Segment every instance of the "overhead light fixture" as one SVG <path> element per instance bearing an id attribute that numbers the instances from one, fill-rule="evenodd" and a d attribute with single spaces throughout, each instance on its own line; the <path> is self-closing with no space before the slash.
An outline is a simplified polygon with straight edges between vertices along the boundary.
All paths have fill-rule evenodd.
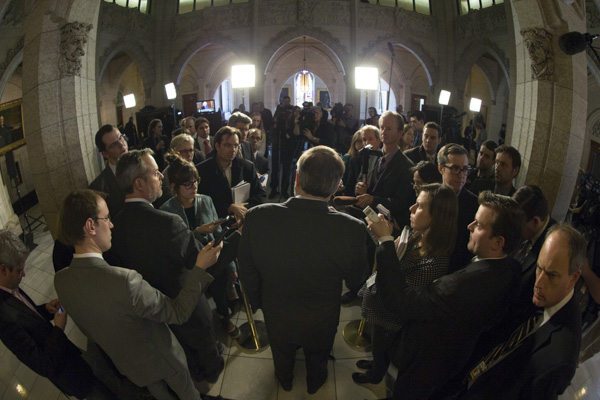
<path id="1" fill-rule="evenodd" d="M 136 106 L 135 94 L 129 94 L 124 96 L 123 95 L 123 99 L 125 107 L 126 108 L 128 109 Z"/>
<path id="2" fill-rule="evenodd" d="M 233 65 L 231 72 L 231 87 L 235 89 L 236 88 L 247 88 L 255 86 L 255 65 Z"/>
<path id="3" fill-rule="evenodd" d="M 439 102 L 440 105 L 448 105 L 451 94 L 451 92 L 445 90 L 441 90 L 438 102 Z"/>
<path id="4" fill-rule="evenodd" d="M 479 112 L 481 108 L 482 100 L 477 98 L 472 97 L 470 103 L 469 110 L 475 112 Z"/>
<path id="5" fill-rule="evenodd" d="M 168 99 L 171 100 L 175 99 L 177 96 L 177 95 L 174 83 L 169 83 L 165 85 L 166 94 Z"/>

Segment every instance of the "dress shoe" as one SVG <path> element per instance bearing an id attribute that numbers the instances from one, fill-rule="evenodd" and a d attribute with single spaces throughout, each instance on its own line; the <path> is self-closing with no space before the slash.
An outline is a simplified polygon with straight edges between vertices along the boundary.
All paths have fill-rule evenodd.
<path id="1" fill-rule="evenodd" d="M 222 319 L 221 322 L 224 329 L 231 338 L 236 339 L 240 337 L 240 331 L 238 327 L 233 324 L 230 320 L 226 319 Z"/>
<path id="2" fill-rule="evenodd" d="M 356 292 L 352 291 L 348 291 L 344 295 L 343 294 L 341 299 L 342 305 L 347 305 L 351 303 L 358 298 L 358 296 Z"/>
<path id="3" fill-rule="evenodd" d="M 373 361 L 371 360 L 359 360 L 356 362 L 356 366 L 361 369 L 371 369 L 373 364 Z"/>
<path id="4" fill-rule="evenodd" d="M 292 382 L 283 382 L 281 381 L 279 382 L 281 386 L 285 391 L 289 392 L 291 391 L 293 386 L 292 387 Z"/>
<path id="5" fill-rule="evenodd" d="M 280 194 L 279 193 L 276 189 L 272 190 L 271 189 L 270 195 L 269 193 L 268 199 L 273 199 Z"/>
<path id="6" fill-rule="evenodd" d="M 364 373 L 361 373 L 355 372 L 353 373 L 352 374 L 352 378 L 355 383 L 360 384 L 368 384 L 366 383 L 373 384 L 377 384 L 381 382 L 382 378 L 377 380 L 371 377 Z"/>
<path id="7" fill-rule="evenodd" d="M 328 374 L 326 372 L 318 381 L 314 382 L 308 382 L 307 380 L 307 390 L 308 394 L 312 394 L 316 393 L 325 382 L 327 379 Z"/>

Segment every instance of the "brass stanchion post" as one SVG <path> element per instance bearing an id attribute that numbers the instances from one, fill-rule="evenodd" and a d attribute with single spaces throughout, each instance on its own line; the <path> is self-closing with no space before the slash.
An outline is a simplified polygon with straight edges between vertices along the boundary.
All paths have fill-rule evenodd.
<path id="1" fill-rule="evenodd" d="M 240 346 L 246 349 L 259 352 L 265 349 L 269 344 L 265 323 L 262 321 L 255 321 L 252 314 L 252 310 L 248 301 L 247 296 L 243 287 L 241 279 L 238 278 L 238 282 L 240 286 L 246 314 L 249 321 L 239 326 L 240 336 L 237 340 Z M 236 265 L 236 269 L 239 269 L 237 258 L 235 261 Z"/>

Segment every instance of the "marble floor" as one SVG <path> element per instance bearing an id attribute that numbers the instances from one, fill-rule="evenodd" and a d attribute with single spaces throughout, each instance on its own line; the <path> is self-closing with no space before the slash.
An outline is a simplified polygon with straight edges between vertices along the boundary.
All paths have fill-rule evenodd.
<path id="1" fill-rule="evenodd" d="M 385 397 L 386 391 L 384 381 L 378 385 L 356 385 L 351 378 L 351 373 L 358 370 L 355 366 L 356 359 L 365 358 L 365 353 L 351 349 L 344 341 L 341 332 L 347 322 L 360 318 L 360 309 L 358 305 L 348 306 L 341 309 L 340 322 L 332 354 L 335 359 L 329 362 L 329 372 L 328 379 L 321 389 L 313 395 L 307 395 L 305 381 L 305 370 L 302 353 L 298 352 L 292 392 L 286 392 L 278 384 L 274 375 L 271 352 L 268 347 L 259 353 L 250 353 L 228 338 L 224 331 L 218 328 L 220 337 L 225 346 L 225 368 L 216 384 L 198 388 L 212 395 L 218 395 L 235 400 L 275 400 L 318 399 L 329 400 L 338 399 L 351 400 L 376 399 Z M 63 400 L 68 398 L 57 389 L 45 378 L 39 376 L 17 360 L 15 356 L 0 342 L 0 398 L 6 400 L 22 399 Z M 28 258 L 21 287 L 37 304 L 46 302 L 57 297 L 53 284 L 54 273 L 51 256 L 53 243 L 50 233 L 44 230 L 44 225 L 34 231 L 34 241 L 37 245 Z M 560 399 L 564 400 L 579 399 L 600 399 L 600 355 L 597 355 L 579 366 L 571 385 Z M 85 348 L 86 338 L 70 319 L 65 329 L 68 336 L 80 348 Z M 248 320 L 244 312 L 237 312 L 232 320 L 240 325 Z M 40 206 L 36 206 L 27 212 L 33 216 L 41 216 Z M 254 316 L 258 320 L 262 320 L 260 311 Z"/>

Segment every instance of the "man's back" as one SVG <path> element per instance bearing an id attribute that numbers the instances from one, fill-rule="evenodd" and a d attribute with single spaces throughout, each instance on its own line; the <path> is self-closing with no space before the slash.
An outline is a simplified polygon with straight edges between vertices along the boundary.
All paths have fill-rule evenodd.
<path id="1" fill-rule="evenodd" d="M 288 326 L 288 333 L 303 339 L 313 328 L 337 326 L 340 307 L 340 298 L 343 278 L 348 286 L 355 286 L 363 279 L 366 263 L 366 231 L 361 222 L 347 215 L 329 210 L 326 202 L 317 200 L 293 198 L 284 203 L 264 205 L 251 210 L 247 214 L 239 252 L 241 280 L 244 284 L 254 308 L 262 307 L 266 318 L 273 324 L 282 327 Z M 290 329 L 290 324 L 298 329 Z M 277 222 L 277 228 L 272 227 Z"/>

